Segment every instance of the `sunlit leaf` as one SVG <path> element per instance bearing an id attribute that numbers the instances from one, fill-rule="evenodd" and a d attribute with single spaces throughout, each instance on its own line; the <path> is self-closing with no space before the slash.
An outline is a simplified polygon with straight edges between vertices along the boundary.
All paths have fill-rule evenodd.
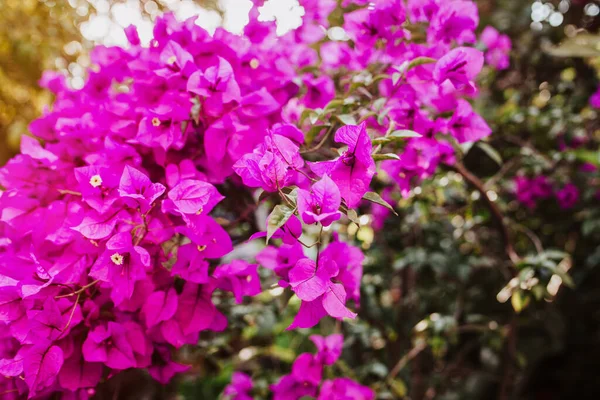
<path id="1" fill-rule="evenodd" d="M 395 212 L 394 208 L 377 193 L 375 192 L 367 192 L 363 197 L 363 199 L 367 200 L 374 203 L 385 207 L 391 211 L 396 215 L 399 215 Z"/>
<path id="2" fill-rule="evenodd" d="M 270 214 L 268 218 L 267 231 L 267 235 L 266 240 L 268 242 L 275 232 L 283 226 L 290 218 L 295 210 L 286 205 L 277 205 Z"/>
<path id="3" fill-rule="evenodd" d="M 397 154 L 391 153 L 387 153 L 385 154 L 375 154 L 372 156 L 374 161 L 391 160 L 400 160 L 400 158 Z"/>

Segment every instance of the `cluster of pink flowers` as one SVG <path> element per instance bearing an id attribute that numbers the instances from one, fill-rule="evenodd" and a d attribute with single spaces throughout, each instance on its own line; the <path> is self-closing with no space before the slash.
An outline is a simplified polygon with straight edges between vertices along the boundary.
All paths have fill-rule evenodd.
<path id="1" fill-rule="evenodd" d="M 317 348 L 317 354 L 304 353 L 299 355 L 292 365 L 291 373 L 282 377 L 277 384 L 272 385 L 273 400 L 301 399 L 307 396 L 317 398 L 317 400 L 340 400 L 344 399 L 361 400 L 371 400 L 375 399 L 375 394 L 371 389 L 348 378 L 323 379 L 323 367 L 332 365 L 341 357 L 344 337 L 340 334 L 333 334 L 326 337 L 313 334 L 310 338 Z M 243 372 L 235 372 L 232 377 L 232 381 L 225 389 L 223 394 L 227 400 L 252 400 L 251 392 L 253 388 L 252 378 Z"/>
<path id="2" fill-rule="evenodd" d="M 552 184 L 546 176 L 541 175 L 532 178 L 528 178 L 524 176 L 519 176 L 515 178 L 515 189 L 517 200 L 530 209 L 535 209 L 539 201 L 545 200 L 550 198 L 554 195 L 558 204 L 561 209 L 569 209 L 575 206 L 579 199 L 579 189 L 573 183 L 568 183 L 559 189 L 554 189 Z"/>
<path id="3" fill-rule="evenodd" d="M 59 391 L 65 399 L 87 399 L 100 382 L 128 368 L 144 368 L 160 383 L 189 368 L 173 359 L 174 349 L 198 342 L 200 332 L 225 330 L 228 318 L 216 307 L 212 297 L 231 291 L 237 303 L 262 291 L 256 264 L 244 260 L 222 261 L 249 234 L 278 241 L 256 254 L 256 261 L 281 277 L 280 285 L 293 291 L 303 303 L 291 327 L 312 327 L 327 315 L 339 319 L 356 317 L 347 304 L 350 299 L 359 306 L 363 252 L 334 236 L 327 240 L 327 228 L 362 203 L 376 172 L 374 154 L 386 152 L 382 167 L 405 195 L 414 181 L 431 175 L 440 162 L 453 163 L 453 142 L 472 142 L 491 134 L 488 126 L 465 99 L 478 93 L 474 80 L 484 64 L 484 53 L 466 45 L 475 44 L 478 19 L 476 4 L 469 0 L 387 0 L 368 5 L 366 1 L 345 1 L 356 10 L 345 14 L 343 27 L 350 41 L 327 40 L 328 16 L 337 5 L 337 0 L 304 0 L 304 25 L 282 37 L 275 36 L 275 23 L 258 21 L 257 0 L 242 37 L 218 29 L 212 36 L 190 19 L 179 23 L 171 14 L 157 19 L 150 47 L 142 47 L 135 28 L 128 28 L 129 49 L 99 46 L 93 49 L 88 80 L 81 90 L 70 89 L 61 75 L 47 73 L 41 84 L 56 94 L 55 106 L 29 127 L 36 138 L 23 137 L 21 153 L 0 170 L 0 322 L 0 393 L 7 398 L 43 398 Z M 361 123 L 338 127 L 332 140 L 341 150 L 335 159 L 309 146 L 306 132 L 324 120 L 299 122 L 305 110 L 317 107 L 319 115 L 334 118 L 341 111 L 327 106 L 335 99 Z M 321 383 L 320 398 L 372 398 L 366 389 L 344 378 Z M 279 202 L 267 222 L 267 232 L 246 232 L 237 222 L 247 220 L 254 207 L 267 207 Z M 300 237 L 305 225 L 321 226 L 316 260 L 306 257 Z M 297 359 L 293 369 L 310 368 L 308 387 L 314 395 L 321 379 L 315 357 L 306 354 Z M 407 21 L 428 21 L 424 43 L 413 42 Z M 278 394 L 298 385 L 294 373 L 273 388 Z M 385 99 L 384 103 L 364 105 L 364 94 Z M 362 91 L 352 92 L 353 83 L 363 84 Z M 364 73 L 380 71 L 383 80 Z M 320 134 L 315 141 L 328 141 L 328 134 Z"/>

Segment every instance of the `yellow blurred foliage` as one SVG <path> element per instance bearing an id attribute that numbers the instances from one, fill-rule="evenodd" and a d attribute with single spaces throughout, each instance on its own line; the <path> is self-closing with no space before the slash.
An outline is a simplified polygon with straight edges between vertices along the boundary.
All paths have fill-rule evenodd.
<path id="1" fill-rule="evenodd" d="M 50 94 L 40 88 L 37 83 L 44 69 L 57 68 L 57 60 L 62 59 L 65 64 L 76 59 L 77 55 L 67 55 L 64 51 L 64 44 L 73 41 L 83 41 L 78 26 L 82 18 L 66 0 L 47 1 L 41 0 L 2 0 L 2 7 L 0 15 L 0 166 L 18 149 L 20 135 L 26 132 L 28 123 L 41 113 L 43 109 L 51 100 Z"/>

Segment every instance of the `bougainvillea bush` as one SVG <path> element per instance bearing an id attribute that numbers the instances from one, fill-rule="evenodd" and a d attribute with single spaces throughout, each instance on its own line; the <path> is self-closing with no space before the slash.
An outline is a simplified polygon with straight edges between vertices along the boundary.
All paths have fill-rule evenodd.
<path id="1" fill-rule="evenodd" d="M 483 142 L 493 131 L 471 103 L 481 92 L 476 80 L 483 68 L 490 73 L 508 69 L 511 41 L 491 26 L 480 30 L 477 5 L 470 0 L 300 1 L 305 11 L 301 27 L 278 37 L 275 22 L 259 22 L 260 0 L 256 0 L 242 36 L 219 29 L 211 35 L 191 20 L 178 21 L 169 13 L 156 20 L 151 45 L 142 46 L 134 26 L 126 29 L 128 48 L 97 46 L 92 52 L 87 82 L 81 90 L 70 89 L 62 75 L 47 72 L 40 83 L 57 97 L 52 108 L 29 126 L 34 137 L 23 137 L 20 154 L 0 170 L 0 300 L 1 330 L 0 388 L 3 398 L 92 398 L 102 386 L 131 370 L 142 370 L 161 384 L 199 372 L 191 359 L 232 353 L 233 344 L 218 340 L 241 328 L 247 340 L 260 330 L 261 318 L 252 318 L 249 296 L 278 306 L 283 331 L 321 332 L 310 337 L 315 347 L 299 355 L 284 352 L 299 345 L 285 337 L 265 355 L 289 362 L 288 371 L 255 384 L 251 372 L 214 366 L 228 374 L 223 397 L 238 400 L 271 396 L 275 399 L 372 399 L 404 396 L 404 382 L 395 376 L 428 345 L 439 355 L 443 346 L 435 337 L 419 342 L 380 379 L 364 382 L 342 359 L 345 332 L 353 333 L 345 348 L 358 341 L 361 317 L 380 328 L 378 341 L 392 346 L 400 332 L 391 332 L 361 299 L 364 264 L 386 256 L 367 245 L 381 232 L 403 233 L 397 213 L 439 171 L 451 171 L 455 182 L 473 185 L 499 229 L 507 286 L 497 297 L 519 311 L 525 306 L 538 264 L 555 272 L 545 277 L 565 276 L 557 252 L 539 255 L 543 260 L 519 256 L 493 194 L 464 166 L 463 157 L 476 142 L 486 157 L 494 159 L 498 154 Z M 515 177 L 515 197 L 531 210 L 541 201 L 554 197 L 562 210 L 578 203 L 578 186 L 522 174 Z M 447 321 L 437 313 L 416 325 L 417 332 L 441 331 Z M 420 263 L 418 251 L 390 260 L 390 271 Z M 430 237 L 442 250 L 452 245 L 443 237 Z M 238 358 L 251 360 L 258 351 L 249 347 Z M 381 365 L 374 364 L 372 375 L 381 377 Z M 474 263 L 486 263 L 480 253 Z"/>

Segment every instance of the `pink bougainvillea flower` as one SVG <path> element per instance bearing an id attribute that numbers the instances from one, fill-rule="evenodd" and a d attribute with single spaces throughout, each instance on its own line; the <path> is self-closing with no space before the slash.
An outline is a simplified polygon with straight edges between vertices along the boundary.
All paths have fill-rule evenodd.
<path id="1" fill-rule="evenodd" d="M 335 96 L 335 88 L 333 80 L 324 74 L 323 76 L 316 78 L 309 76 L 304 77 L 303 81 L 308 91 L 303 99 L 307 108 L 324 108 Z"/>
<path id="2" fill-rule="evenodd" d="M 431 21 L 434 15 L 438 12 L 440 0 L 407 0 L 407 10 L 411 21 L 418 22 L 424 22 Z"/>
<path id="3" fill-rule="evenodd" d="M 90 276 L 103 282 L 108 286 L 112 287 L 111 295 L 113 299 L 117 304 L 131 297 L 133 293 L 135 282 L 146 277 L 146 269 L 150 267 L 151 259 L 150 255 L 146 249 L 132 243 L 132 238 L 129 232 L 115 234 L 106 244 L 106 249 L 93 265 L 90 271 Z"/>
<path id="4" fill-rule="evenodd" d="M 364 254 L 359 248 L 338 240 L 334 240 L 321 252 L 321 257 L 333 260 L 339 268 L 339 272 L 336 278 L 343 286 L 349 297 L 357 302 L 360 300 L 360 286 L 363 270 Z"/>
<path id="5" fill-rule="evenodd" d="M 100 213 L 106 213 L 119 197 L 117 190 L 119 185 L 120 175 L 114 168 L 94 166 L 87 166 L 78 168 L 74 170 L 76 179 L 79 184 L 79 189 L 85 202 L 91 207 Z"/>
<path id="6" fill-rule="evenodd" d="M 221 289 L 229 291 L 233 293 L 237 303 L 239 304 L 243 302 L 243 296 L 255 296 L 261 292 L 260 281 L 258 274 L 258 265 L 254 264 L 250 264 L 242 260 L 233 260 L 230 264 L 222 265 L 216 268 L 212 275 L 217 281 L 217 287 Z"/>
<path id="7" fill-rule="evenodd" d="M 310 339 L 315 345 L 317 349 L 317 360 L 326 365 L 333 365 L 338 360 L 342 353 L 343 341 L 344 343 L 343 335 L 339 334 L 333 334 L 326 337 L 318 335 L 311 335 Z"/>
<path id="8" fill-rule="evenodd" d="M 147 115 L 140 121 L 137 136 L 128 142 L 140 144 L 148 147 L 161 149 L 165 151 L 171 148 L 181 148 L 184 142 L 184 127 L 182 123 L 190 118 L 189 113 L 191 106 L 188 96 L 177 93 L 165 97 L 162 104 L 148 110 Z"/>
<path id="9" fill-rule="evenodd" d="M 277 384 L 271 386 L 275 399 L 281 400 L 302 398 L 304 396 L 309 396 L 313 397 L 316 395 L 318 386 L 322 378 L 323 367 L 312 354 L 304 353 L 297 357 L 292 366 L 292 373 L 283 377 Z"/>
<path id="10" fill-rule="evenodd" d="M 148 373 L 157 381 L 162 384 L 166 384 L 170 382 L 173 377 L 178 374 L 186 371 L 190 369 L 190 366 L 181 364 L 172 360 L 171 353 L 165 345 L 157 348 L 154 354 L 153 361 L 154 361 L 153 365 L 148 368 Z"/>
<path id="11" fill-rule="evenodd" d="M 341 128 L 335 133 L 335 142 L 346 144 L 348 148 L 340 157 L 332 161 L 320 162 L 311 164 L 310 167 L 318 176 L 329 175 L 338 187 L 342 197 L 346 202 L 349 207 L 355 207 L 360 201 L 369 188 L 370 183 L 375 172 L 375 163 L 371 155 L 372 147 L 371 141 L 366 130 L 366 124 L 364 123 L 358 126 L 348 125 Z"/>
<path id="12" fill-rule="evenodd" d="M 168 193 L 168 197 L 173 203 L 178 212 L 185 214 L 209 214 L 215 206 L 224 198 L 217 190 L 214 186 L 206 182 L 188 179 L 180 182 Z"/>
<path id="13" fill-rule="evenodd" d="M 244 373 L 240 372 L 235 372 L 232 374 L 231 383 L 224 388 L 223 394 L 227 400 L 252 400 L 253 398 L 249 393 L 253 390 L 254 385 L 250 376 Z"/>
<path id="14" fill-rule="evenodd" d="M 561 209 L 568 209 L 573 208 L 579 199 L 579 189 L 573 183 L 569 183 L 555 193 L 558 202 Z"/>
<path id="15" fill-rule="evenodd" d="M 476 87 L 474 80 L 477 75 L 482 69 L 484 61 L 483 53 L 476 49 L 464 47 L 460 47 L 450 51 L 437 61 L 433 72 L 433 76 L 436 82 L 441 85 L 442 91 L 448 93 L 454 90 L 463 91 L 468 94 L 476 93 Z"/>
<path id="16" fill-rule="evenodd" d="M 64 361 L 64 351 L 58 346 L 46 346 L 40 342 L 36 344 L 30 345 L 23 348 L 19 355 L 23 361 L 23 365 L 24 379 L 30 389 L 29 398 L 33 397 L 50 387 L 56 382 L 57 376 L 63 365 Z"/>
<path id="17" fill-rule="evenodd" d="M 291 288 L 301 300 L 308 301 L 312 301 L 324 294 L 331 284 L 331 278 L 337 276 L 339 269 L 336 263 L 328 259 L 320 259 L 318 265 L 313 261 L 307 258 L 298 261 L 294 267 L 290 270 L 289 275 Z"/>
<path id="18" fill-rule="evenodd" d="M 186 283 L 178 301 L 178 307 L 175 315 L 174 322 L 178 323 L 181 328 L 181 332 L 185 335 L 197 335 L 200 331 L 208 329 L 221 330 L 225 327 L 222 324 L 222 315 L 217 309 L 211 301 L 212 292 L 214 291 L 214 285 L 210 285 L 202 286 L 190 283 Z"/>
<path id="19" fill-rule="evenodd" d="M 552 197 L 552 186 L 547 177 L 543 176 L 538 176 L 533 178 L 529 178 L 521 176 L 515 178 L 517 200 L 530 209 L 534 209 L 536 206 L 538 201 Z"/>
<path id="20" fill-rule="evenodd" d="M 494 28 L 488 25 L 483 31 L 480 38 L 487 48 L 485 56 L 486 63 L 499 70 L 503 70 L 508 68 L 510 64 L 510 59 L 509 55 L 512 47 L 510 39 L 507 35 L 501 34 Z"/>
<path id="21" fill-rule="evenodd" d="M 310 224 L 319 222 L 324 226 L 329 226 L 333 222 L 341 217 L 341 213 L 338 210 L 341 203 L 341 197 L 340 192 L 336 184 L 325 174 L 321 180 L 313 185 L 310 190 L 299 189 L 297 202 L 299 213 L 305 223 Z"/>
<path id="22" fill-rule="evenodd" d="M 348 378 L 337 378 L 332 380 L 325 380 L 322 384 L 317 400 L 343 400 L 347 399 L 360 400 L 375 400 L 375 392 L 371 389 L 365 386 L 363 386 Z"/>
<path id="23" fill-rule="evenodd" d="M 289 281 L 288 273 L 295 265 L 299 260 L 305 258 L 302 245 L 296 241 L 294 244 L 283 244 L 278 247 L 272 246 L 268 246 L 256 255 L 256 260 L 264 267 L 273 270 L 278 276 L 282 277 L 285 281 Z"/>
<path id="24" fill-rule="evenodd" d="M 73 347 L 73 352 L 66 358 L 58 376 L 58 379 L 61 386 L 69 390 L 74 391 L 81 389 L 95 388 L 102 378 L 103 364 L 95 362 L 86 362 L 83 356 L 81 347 L 81 343 L 77 343 L 77 345 Z"/>
<path id="25" fill-rule="evenodd" d="M 439 9 L 434 14 L 428 29 L 428 40 L 430 43 L 441 42 L 449 43 L 455 41 L 459 44 L 468 43 L 472 43 L 476 40 L 474 32 L 479 23 L 479 19 L 477 5 L 473 2 L 469 0 L 456 0 L 454 1 L 436 1 L 439 5 Z"/>
<path id="26" fill-rule="evenodd" d="M 170 289 L 169 291 L 157 291 L 148 296 L 142 308 L 142 316 L 144 316 L 145 322 L 147 327 L 150 328 L 161 322 L 166 321 L 173 317 L 177 309 L 178 297 L 174 289 Z"/>
<path id="27" fill-rule="evenodd" d="M 178 227 L 176 231 L 186 236 L 197 246 L 197 250 L 206 258 L 219 258 L 229 253 L 233 249 L 231 239 L 227 233 L 215 220 L 210 217 L 202 215 L 194 215 L 188 218 L 187 226 Z"/>
<path id="28" fill-rule="evenodd" d="M 342 284 L 334 283 L 330 280 L 338 275 L 339 269 L 336 263 L 329 259 L 320 258 L 318 265 L 310 259 L 300 259 L 289 272 L 289 282 L 292 289 L 302 301 L 300 309 L 293 322 L 288 329 L 292 329 L 296 327 L 307 328 L 315 326 L 326 314 L 338 319 L 349 318 L 355 318 L 356 314 L 346 308 L 346 292 Z"/>
<path id="29" fill-rule="evenodd" d="M 203 99 L 202 103 L 203 111 L 212 116 L 218 116 L 222 114 L 225 106 L 233 102 L 238 102 L 241 100 L 240 89 L 235 79 L 233 70 L 231 65 L 228 61 L 221 57 L 217 57 L 216 63 L 210 66 L 203 71 L 197 71 L 191 75 L 187 84 L 187 90 L 199 96 Z"/>
<path id="30" fill-rule="evenodd" d="M 165 186 L 159 183 L 152 183 L 147 175 L 132 167 L 126 166 L 122 174 L 118 190 L 121 197 L 135 200 L 143 212 L 147 211 L 154 202 L 156 200 L 165 192 Z"/>
<path id="31" fill-rule="evenodd" d="M 458 100 L 458 105 L 455 112 L 448 122 L 447 127 L 451 135 L 455 137 L 459 143 L 474 142 L 490 135 L 491 133 L 491 129 L 483 118 L 478 114 L 474 112 L 470 104 L 465 100 Z"/>
<path id="32" fill-rule="evenodd" d="M 264 143 L 260 145 L 250 154 L 245 155 L 233 166 L 234 170 L 242 179 L 245 185 L 252 187 L 260 187 L 267 191 L 275 192 L 286 186 L 297 174 L 295 171 L 303 167 L 304 162 L 299 152 L 299 147 L 286 137 L 279 135 L 270 135 L 265 137 Z"/>
<path id="33" fill-rule="evenodd" d="M 204 251 L 200 251 L 197 245 L 191 243 L 178 247 L 177 259 L 171 271 L 171 275 L 178 275 L 187 281 L 195 283 L 207 283 L 209 280 L 209 264 L 205 258 Z"/>
<path id="34" fill-rule="evenodd" d="M 273 400 L 287 400 L 300 399 L 307 396 L 313 398 L 317 395 L 318 387 L 302 381 L 298 381 L 291 375 L 286 375 L 279 380 L 276 384 L 269 386 L 273 394 Z"/>
<path id="35" fill-rule="evenodd" d="M 297 357 L 292 366 L 292 376 L 298 381 L 314 385 L 318 385 L 322 379 L 323 365 L 316 356 L 308 353 L 303 353 Z"/>
<path id="36" fill-rule="evenodd" d="M 82 347 L 85 360 L 89 362 L 100 362 L 104 363 L 111 368 L 122 370 L 138 366 L 135 351 L 138 345 L 142 345 L 145 343 L 131 343 L 126 326 L 109 321 L 107 325 L 99 325 L 90 331 Z"/>

